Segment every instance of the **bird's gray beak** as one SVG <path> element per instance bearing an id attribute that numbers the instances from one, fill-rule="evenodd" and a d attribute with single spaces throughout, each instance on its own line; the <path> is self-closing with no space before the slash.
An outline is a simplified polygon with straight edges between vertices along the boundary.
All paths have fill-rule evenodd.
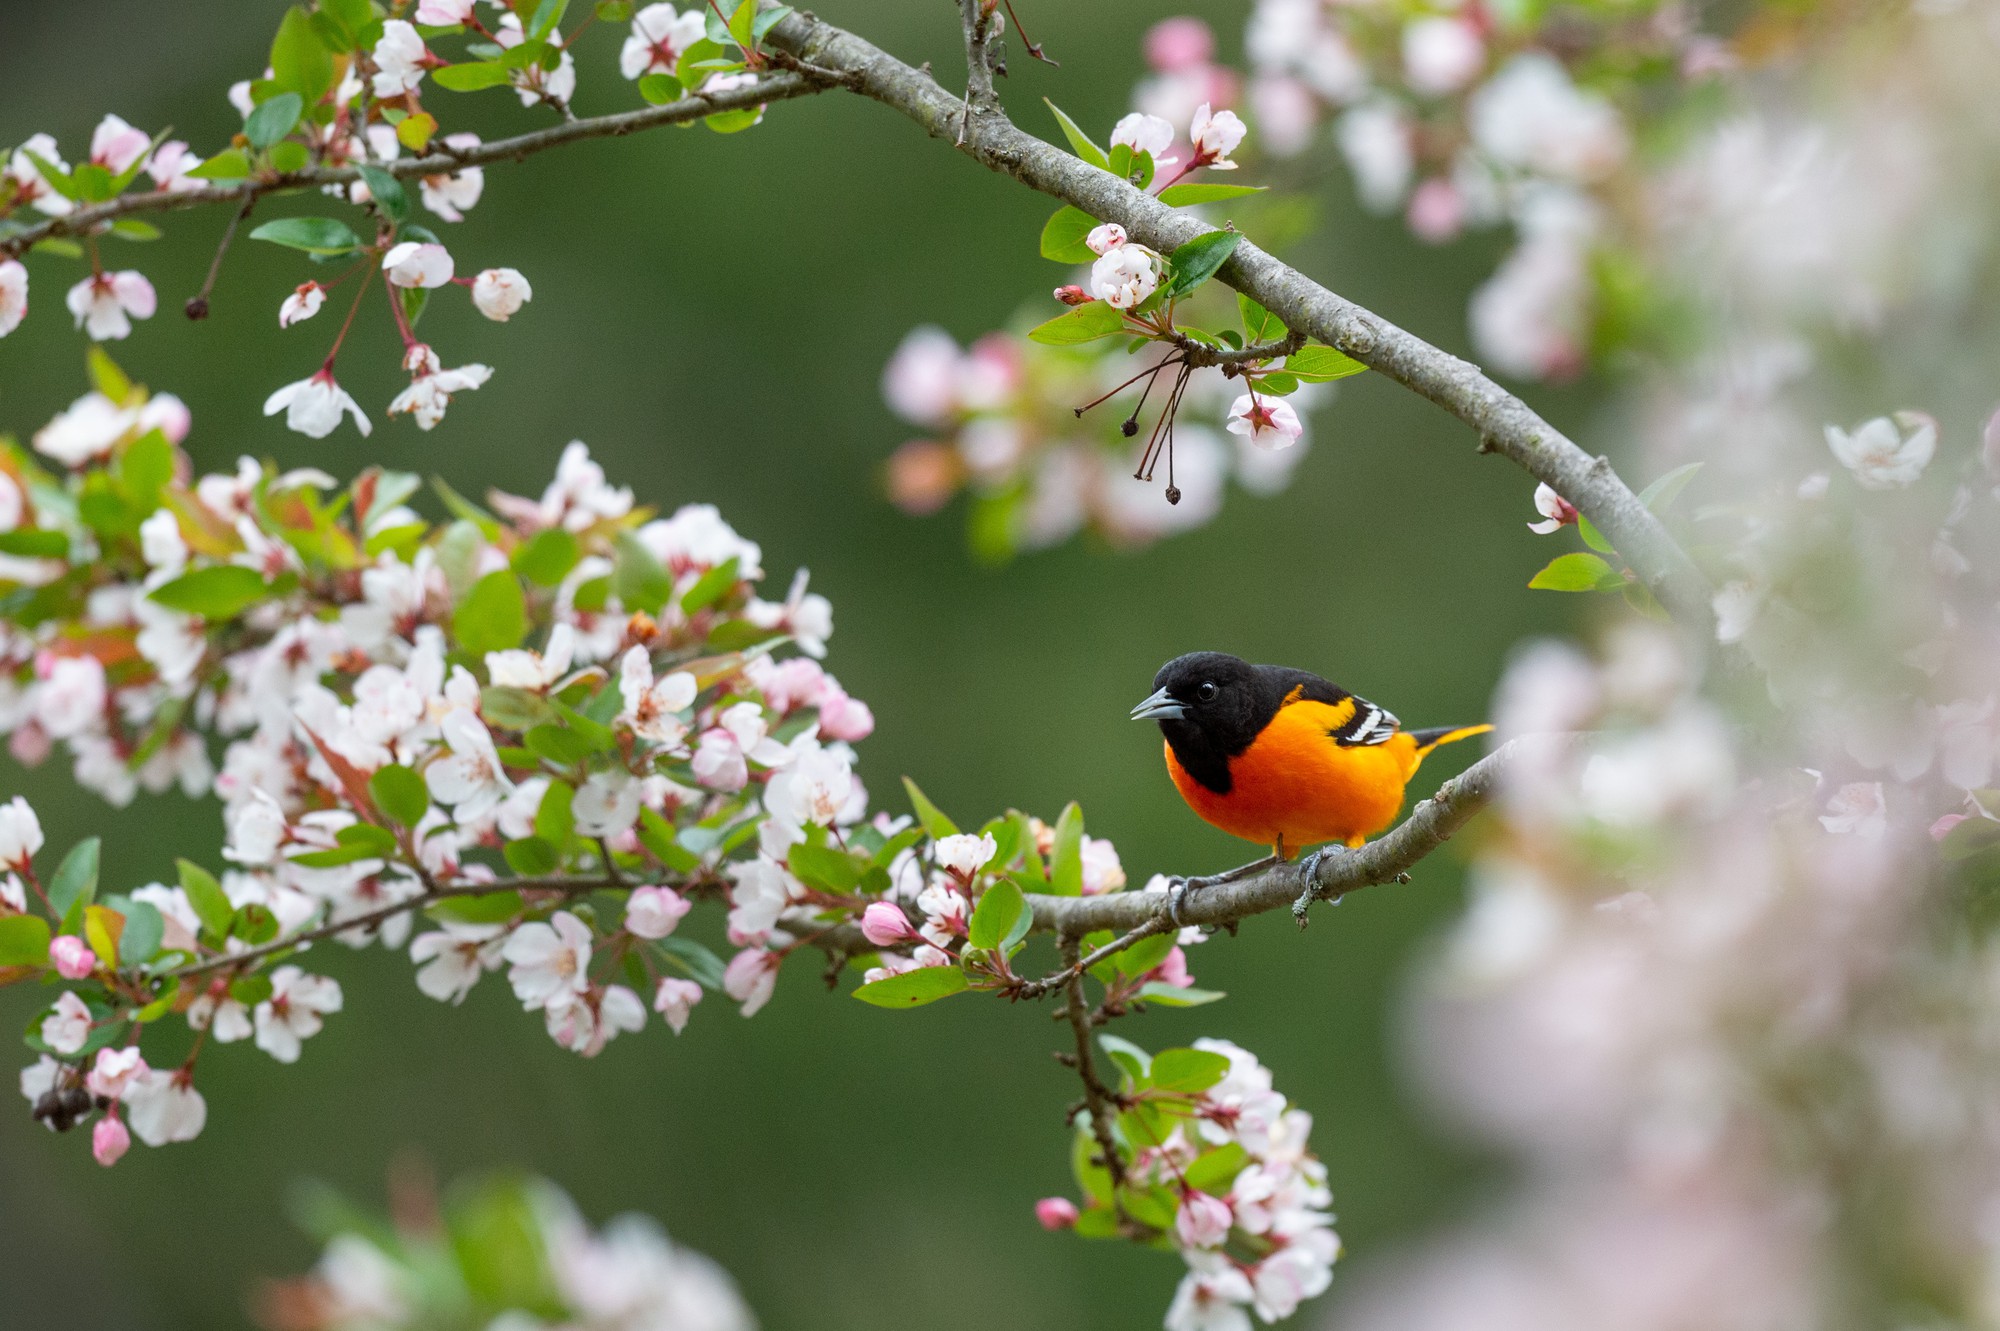
<path id="1" fill-rule="evenodd" d="M 1150 695 L 1132 710 L 1129 719 L 1138 720 L 1154 719 L 1159 720 L 1184 718 L 1187 710 L 1184 704 L 1170 696 L 1164 687 Z"/>

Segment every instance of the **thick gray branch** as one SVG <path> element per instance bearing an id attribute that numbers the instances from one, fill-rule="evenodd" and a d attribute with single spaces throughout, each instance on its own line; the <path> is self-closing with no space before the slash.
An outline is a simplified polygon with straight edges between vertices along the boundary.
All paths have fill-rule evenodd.
<path id="1" fill-rule="evenodd" d="M 1526 743 L 1562 742 L 1539 739 L 1511 741 L 1442 784 L 1434 796 L 1419 803 L 1404 822 L 1377 840 L 1353 851 L 1331 851 L 1319 861 L 1309 882 L 1302 863 L 1280 864 L 1248 878 L 1189 891 L 1180 910 L 1180 921 L 1188 925 L 1225 926 L 1262 913 L 1293 906 L 1309 889 L 1318 900 L 1333 900 L 1369 885 L 1397 881 L 1487 805 L 1504 770 Z M 1169 923 L 1169 903 L 1166 893 L 1127 892 L 1086 897 L 1028 896 L 1036 929 L 1073 939 L 1100 929 L 1118 934 Z"/>
<path id="2" fill-rule="evenodd" d="M 1505 455 L 1569 500 L 1610 539 L 1652 592 L 1683 622 L 1704 631 L 1712 621 L 1709 587 L 1685 553 L 1603 457 L 1593 457 L 1480 371 L 1313 281 L 1245 239 L 1219 275 L 1295 329 L 1335 347 L 1451 412 L 1477 431 L 1481 448 Z M 806 15 L 793 15 L 771 31 L 770 44 L 849 76 L 850 87 L 910 117 L 936 138 L 955 143 L 978 162 L 1103 220 L 1118 222 L 1135 240 L 1166 252 L 1211 228 L 1194 217 L 1167 206 L 1123 180 L 1016 128 L 996 109 L 979 116 L 976 134 L 959 142 L 963 103 L 928 76 L 856 36 Z"/>

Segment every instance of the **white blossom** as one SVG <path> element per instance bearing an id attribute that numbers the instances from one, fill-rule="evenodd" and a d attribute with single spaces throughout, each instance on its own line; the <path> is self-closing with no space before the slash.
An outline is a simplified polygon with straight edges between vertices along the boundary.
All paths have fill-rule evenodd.
<path id="1" fill-rule="evenodd" d="M 323 369 L 306 379 L 289 384 L 275 391 L 264 403 L 263 413 L 268 416 L 285 411 L 287 428 L 312 438 L 326 438 L 339 425 L 343 412 L 351 414 L 356 427 L 364 437 L 372 431 L 372 425 L 353 398 L 337 384 L 330 369 Z"/>
<path id="2" fill-rule="evenodd" d="M 70 288 L 65 303 L 75 319 L 76 327 L 85 330 L 94 341 L 119 340 L 131 335 L 131 321 L 148 319 L 156 312 L 157 298 L 151 283 L 137 271 L 126 270 L 87 277 Z"/>
<path id="3" fill-rule="evenodd" d="M 301 1042 L 324 1029 L 324 1015 L 342 1010 L 344 996 L 337 980 L 309 974 L 287 964 L 271 973 L 272 995 L 258 1004 L 254 1015 L 257 1046 L 282 1064 L 296 1062 L 301 1053 Z"/>
<path id="4" fill-rule="evenodd" d="M 1915 483 L 1935 455 L 1938 431 L 1937 422 L 1930 415 L 1915 411 L 1897 411 L 1892 416 L 1872 418 L 1850 432 L 1830 424 L 1825 427 L 1826 442 L 1838 461 L 1849 470 L 1863 488 L 1874 490 L 1905 488 Z"/>

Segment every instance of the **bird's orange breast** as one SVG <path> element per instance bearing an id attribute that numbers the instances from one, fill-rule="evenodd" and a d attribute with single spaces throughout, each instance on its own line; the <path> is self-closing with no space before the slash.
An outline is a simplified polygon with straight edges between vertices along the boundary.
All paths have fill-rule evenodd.
<path id="1" fill-rule="evenodd" d="M 1356 844 L 1391 825 L 1401 808 L 1405 789 L 1419 762 L 1415 741 L 1404 732 L 1376 745 L 1342 745 L 1330 734 L 1352 716 L 1352 702 L 1336 705 L 1302 700 L 1283 705 L 1245 751 L 1228 760 L 1231 788 L 1222 794 L 1205 787 L 1182 767 L 1168 744 L 1165 755 L 1172 780 L 1189 806 L 1206 821 L 1240 838 L 1293 851 L 1331 841 Z"/>

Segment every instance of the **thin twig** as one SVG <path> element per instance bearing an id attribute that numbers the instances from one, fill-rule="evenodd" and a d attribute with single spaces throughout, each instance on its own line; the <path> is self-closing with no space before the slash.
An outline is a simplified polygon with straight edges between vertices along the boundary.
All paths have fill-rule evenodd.
<path id="1" fill-rule="evenodd" d="M 1121 1221 L 1125 1218 L 1122 1206 L 1117 1203 L 1117 1190 L 1124 1184 L 1124 1167 L 1111 1131 L 1111 1092 L 1103 1084 L 1096 1073 L 1090 1033 L 1091 1022 L 1084 995 L 1081 971 L 1076 971 L 1068 983 L 1066 1014 L 1075 1039 L 1075 1066 L 1083 1085 L 1086 1105 L 1092 1119 L 1092 1131 L 1102 1157 L 1102 1162 L 1112 1180 L 1114 1201 Z M 1075 962 L 1079 945 L 1073 938 L 1064 942 L 1066 959 Z"/>

